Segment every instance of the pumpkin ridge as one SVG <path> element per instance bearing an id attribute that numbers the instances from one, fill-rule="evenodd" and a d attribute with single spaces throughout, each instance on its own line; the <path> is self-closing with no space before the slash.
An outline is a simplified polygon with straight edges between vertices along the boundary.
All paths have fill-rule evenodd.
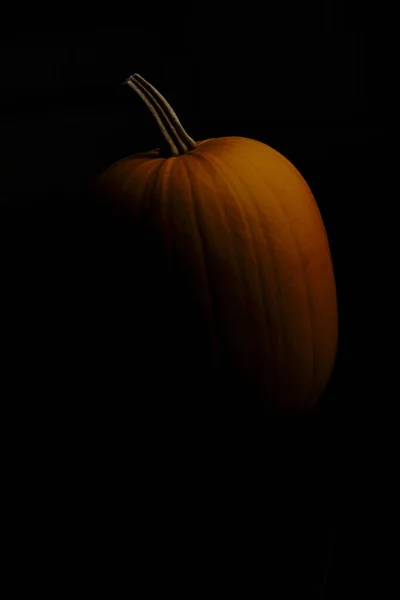
<path id="1" fill-rule="evenodd" d="M 171 181 L 172 173 L 177 163 L 169 160 L 164 162 L 160 171 L 160 179 L 161 177 L 161 172 L 164 171 L 161 183 L 161 193 L 162 201 L 160 207 L 160 219 L 163 235 L 163 241 L 166 245 L 167 259 L 167 266 L 170 268 L 172 257 L 171 228 L 170 226 L 171 222 L 171 197 L 170 193 L 171 189 Z M 164 234 L 166 230 L 169 234 Z"/>
<path id="2" fill-rule="evenodd" d="M 302 270 L 304 275 L 303 280 L 306 280 L 306 272 L 304 260 L 297 237 L 294 233 L 293 228 L 287 213 L 279 201 L 269 183 L 262 173 L 254 163 L 250 162 L 244 157 L 235 152 L 235 156 L 242 161 L 253 168 L 269 190 L 270 194 L 278 208 L 285 217 L 285 220 L 288 224 L 294 240 L 295 242 Z M 305 291 L 305 297 L 307 305 L 308 318 L 311 334 L 311 374 L 310 391 L 311 393 L 315 385 L 315 353 L 314 349 L 315 335 L 313 322 L 309 288 L 308 281 L 305 281 L 304 287 Z M 224 161 L 225 164 L 228 164 Z"/>
<path id="3" fill-rule="evenodd" d="M 256 268 L 256 277 L 258 285 L 258 301 L 260 304 L 261 308 L 265 306 L 265 299 L 261 276 L 259 255 L 256 246 L 253 241 L 252 230 L 248 219 L 246 216 L 246 212 L 243 208 L 243 204 L 239 195 L 236 190 L 235 186 L 231 186 L 226 178 L 226 174 L 222 172 L 221 168 L 217 165 L 218 176 L 223 178 L 228 187 L 229 191 L 232 195 L 241 215 L 242 222 L 247 233 L 247 238 L 252 251 L 253 258 Z M 264 330 L 266 334 L 264 339 L 269 341 L 269 333 L 270 333 L 264 311 L 262 310 Z M 219 159 L 215 156 L 213 156 L 213 161 L 203 154 L 202 158 L 215 169 Z M 243 274 L 244 267 L 242 266 L 238 269 L 238 275 L 244 284 L 247 280 Z M 232 247 L 236 248 L 233 237 L 231 235 Z M 229 168 L 229 166 L 225 161 L 221 160 L 221 162 L 224 166 Z"/>
<path id="4" fill-rule="evenodd" d="M 286 211 L 275 195 L 268 180 L 264 177 L 262 173 L 255 164 L 251 163 L 253 167 L 271 193 L 275 201 L 276 205 L 280 208 L 281 212 L 285 215 L 285 219 L 288 224 L 296 245 L 304 277 L 303 278 L 306 296 L 308 310 L 309 322 L 311 334 L 311 359 L 312 363 L 311 376 L 311 393 L 315 383 L 316 366 L 315 359 L 315 334 L 314 325 L 312 317 L 312 312 L 309 286 L 307 277 L 306 276 L 306 271 L 304 257 L 297 237 L 295 233 L 290 219 Z M 245 161 L 246 159 L 237 155 L 238 157 Z M 310 191 L 308 185 L 306 184 L 308 193 Z M 277 152 L 275 152 L 277 156 L 281 155 Z M 286 159 L 287 164 L 291 162 Z"/>
<path id="5" fill-rule="evenodd" d="M 137 175 L 141 168 L 142 167 L 146 167 L 146 162 L 141 162 L 136 164 L 136 166 L 132 168 L 132 162 L 130 166 L 130 171 L 123 186 L 121 195 L 124 199 L 130 194 L 131 190 L 131 186 L 134 179 Z M 146 180 L 141 191 L 140 199 L 144 197 L 147 187 L 151 182 L 151 177 L 147 172 Z M 137 201 L 139 206 L 141 205 L 139 198 Z"/>
<path id="6" fill-rule="evenodd" d="M 197 148 L 196 151 L 197 152 L 187 155 L 193 158 L 198 162 L 202 163 L 202 161 L 204 162 L 214 170 L 216 166 L 208 158 L 204 152 L 200 153 Z M 217 299 L 216 294 L 212 294 L 213 298 L 213 304 L 214 308 L 218 307 L 218 310 L 215 310 L 216 314 L 218 314 L 218 321 L 220 321 L 220 314 L 221 312 L 220 303 Z M 216 331 L 219 330 L 218 340 L 223 340 L 225 347 L 225 341 L 226 335 L 222 333 L 224 328 L 220 325 L 216 326 Z M 198 221 L 200 224 L 200 211 L 198 203 L 197 205 L 197 215 Z M 231 244 L 233 247 L 233 242 L 231 234 L 229 227 L 227 228 L 230 238 Z M 227 221 L 226 211 L 222 205 L 222 211 L 226 221 Z M 203 239 L 204 247 L 206 246 L 205 241 L 205 237 L 203 234 Z M 220 350 L 220 352 L 221 360 L 225 360 Z M 211 269 L 209 269 L 210 274 Z M 220 348 L 220 343 L 218 345 Z M 210 279 L 211 281 L 211 274 Z"/>
<path id="7" fill-rule="evenodd" d="M 277 204 L 279 205 L 289 225 L 290 230 L 294 238 L 300 261 L 305 283 L 305 289 L 308 313 L 311 336 L 311 364 L 312 362 L 311 370 L 310 393 L 312 393 L 316 383 L 316 367 L 315 344 L 316 338 L 315 334 L 314 321 L 312 317 L 313 313 L 308 279 L 306 273 L 305 261 L 299 241 L 287 212 L 277 198 L 274 196 Z M 271 187 L 267 180 L 264 179 L 258 168 L 254 165 L 255 168 L 265 182 L 269 189 L 271 189 Z M 307 192 L 309 189 L 307 185 Z"/>
<path id="8" fill-rule="evenodd" d="M 198 234 L 200 248 L 203 259 L 202 261 L 204 276 L 206 280 L 207 288 L 207 304 L 209 307 L 209 315 L 210 327 L 213 331 L 214 350 L 217 357 L 221 357 L 220 336 L 218 333 L 219 328 L 218 321 L 214 315 L 218 312 L 216 308 L 218 304 L 215 297 L 211 283 L 212 279 L 208 253 L 206 249 L 205 237 L 201 223 L 200 215 L 196 192 L 194 191 L 193 178 L 189 172 L 188 167 L 185 161 L 182 161 L 183 170 L 187 178 L 189 186 L 190 194 L 192 198 L 192 204 L 194 219 Z"/>
<path id="9" fill-rule="evenodd" d="M 283 325 L 283 319 L 281 305 L 279 301 L 282 291 L 278 279 L 276 269 L 276 264 L 272 250 L 261 219 L 259 219 L 260 228 L 273 268 L 275 287 L 276 292 L 278 296 L 278 308 L 280 337 L 282 341 Z M 253 241 L 251 234 L 250 236 L 249 236 L 255 259 L 259 292 L 259 295 L 261 299 L 261 305 L 263 308 L 266 306 L 265 279 L 262 275 L 260 267 L 260 254 L 257 249 L 256 245 Z M 252 231 L 250 224 L 246 216 L 246 212 L 243 210 L 240 198 L 235 186 L 233 186 L 233 195 L 235 196 L 237 204 L 241 207 L 241 212 L 249 232 Z M 263 309 L 263 321 L 266 334 L 264 339 L 269 341 L 270 328 L 268 326 L 268 320 Z M 236 172 L 234 174 L 237 180 L 240 182 L 245 190 L 246 186 Z M 230 168 L 230 165 L 219 155 L 220 162 L 226 167 Z M 257 214 L 259 215 L 258 209 L 256 208 Z M 216 161 L 216 156 L 212 157 Z M 274 369 L 271 373 L 275 374 Z M 221 174 L 221 169 L 219 169 L 219 173 Z M 271 354 L 271 347 L 270 349 L 270 356 Z"/>
<path id="10" fill-rule="evenodd" d="M 197 153 L 192 155 L 193 156 L 197 159 L 203 160 L 205 162 L 215 170 L 215 165 L 213 161 L 209 159 L 207 155 L 202 153 L 201 156 L 199 152 L 195 152 Z M 234 242 L 229 226 L 227 229 L 229 233 L 230 238 L 231 246 L 234 247 Z M 224 207 L 223 206 L 223 211 L 226 218 L 227 224 L 228 222 L 227 215 Z M 240 270 L 237 270 L 237 275 L 242 279 L 241 275 Z M 228 189 L 230 189 L 230 187 L 228 184 Z M 217 174 L 220 175 L 220 173 Z"/>
<path id="11" fill-rule="evenodd" d="M 141 219 L 146 217 L 146 212 L 150 214 L 152 213 L 153 205 L 154 198 L 156 194 L 158 183 L 160 175 L 163 165 L 163 161 L 159 161 L 161 162 L 155 167 L 154 171 L 148 172 L 146 173 L 146 177 L 141 194 L 138 198 L 137 203 L 139 207 L 138 214 L 138 218 Z M 129 192 L 129 187 L 127 191 Z M 146 163 L 143 164 L 146 166 Z"/>

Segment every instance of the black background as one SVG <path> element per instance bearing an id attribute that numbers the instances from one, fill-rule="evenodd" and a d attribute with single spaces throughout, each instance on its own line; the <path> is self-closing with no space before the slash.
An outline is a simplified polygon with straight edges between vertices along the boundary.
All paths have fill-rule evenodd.
<path id="1" fill-rule="evenodd" d="M 352 13 L 338 3 L 323 3 L 293 12 L 266 8 L 262 18 L 231 8 L 225 19 L 194 9 L 156 21 L 148 15 L 131 19 L 129 26 L 79 27 L 55 19 L 50 26 L 38 25 L 40 18 L 3 21 L 0 64 L 2 219 L 4 382 L 3 401 L 12 406 L 9 429 L 16 433 L 7 460 L 20 475 L 15 500 L 30 562 L 39 535 L 41 560 L 48 561 L 59 585 L 66 576 L 60 560 L 48 558 L 49 547 L 66 554 L 67 571 L 76 576 L 81 560 L 96 581 L 103 581 L 104 570 L 96 571 L 100 554 L 111 571 L 117 562 L 139 590 L 145 581 L 164 590 L 184 588 L 184 573 L 190 572 L 189 598 L 210 578 L 209 558 L 226 589 L 243 589 L 244 597 L 252 597 L 250 580 L 260 593 L 277 597 L 338 598 L 358 595 L 363 584 L 369 587 L 384 544 L 379 516 L 367 487 L 380 488 L 382 471 L 374 466 L 383 437 L 380 425 L 391 418 L 386 361 L 382 356 L 382 321 L 391 301 L 387 287 L 386 216 L 375 208 L 384 202 L 385 159 L 382 90 L 376 50 L 376 28 L 365 13 Z M 295 421 L 266 424 L 261 454 L 254 456 L 255 449 L 241 430 L 226 435 L 227 448 L 196 438 L 213 449 L 196 459 L 190 432 L 171 439 L 147 422 L 147 436 L 125 409 L 120 434 L 116 410 L 101 406 L 102 416 L 97 415 L 93 388 L 82 388 L 76 376 L 67 384 L 69 347 L 60 349 L 68 317 L 71 290 L 62 282 L 66 268 L 65 255 L 73 254 L 74 228 L 88 182 L 107 165 L 126 154 L 158 146 L 157 127 L 135 94 L 121 83 L 127 76 L 137 71 L 165 95 L 194 139 L 238 134 L 258 139 L 276 148 L 296 165 L 311 186 L 326 223 L 337 279 L 340 322 L 340 342 L 336 369 L 327 393 L 313 414 Z M 211 489 L 221 510 L 203 508 L 208 502 L 191 503 Z M 201 558 L 192 559 L 193 539 L 202 541 Z M 334 552 L 324 597 L 322 589 L 331 548 Z M 210 477 L 199 473 L 206 460 Z M 47 525 L 36 531 L 38 515 Z M 277 582 L 283 596 L 271 591 Z M 237 442 L 229 453 L 228 439 Z M 267 479 L 268 492 L 260 491 Z M 42 584 L 43 571 L 35 575 Z"/>

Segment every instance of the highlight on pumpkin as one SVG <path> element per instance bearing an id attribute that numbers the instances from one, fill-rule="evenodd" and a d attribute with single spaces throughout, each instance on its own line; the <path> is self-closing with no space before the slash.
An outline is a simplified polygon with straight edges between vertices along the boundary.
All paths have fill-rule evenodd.
<path id="1" fill-rule="evenodd" d="M 329 245 L 322 217 L 310 188 L 294 165 L 277 151 L 262 142 L 237 136 L 216 138 L 195 142 L 184 130 L 172 108 L 159 92 L 136 73 L 125 81 L 147 105 L 160 131 L 161 147 L 124 158 L 107 168 L 95 183 L 96 196 L 103 206 L 118 212 L 120 226 L 126 244 L 114 261 L 126 264 L 125 275 L 132 272 L 132 302 L 128 304 L 135 342 L 130 350 L 137 355 L 133 361 L 139 378 L 149 359 L 155 372 L 161 372 L 176 396 L 179 385 L 183 395 L 202 381 L 219 381 L 218 386 L 208 388 L 209 403 L 230 402 L 214 390 L 232 390 L 241 390 L 240 410 L 293 413 L 309 410 L 317 403 L 330 378 L 335 361 L 338 335 L 338 322 L 335 280 Z"/>

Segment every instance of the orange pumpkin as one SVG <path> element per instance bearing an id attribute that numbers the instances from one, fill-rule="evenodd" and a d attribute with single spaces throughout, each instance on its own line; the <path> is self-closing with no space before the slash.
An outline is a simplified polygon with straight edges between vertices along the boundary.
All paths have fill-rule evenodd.
<path id="1" fill-rule="evenodd" d="M 286 413 L 297 413 L 314 407 L 330 378 L 336 355 L 338 332 L 337 300 L 331 255 L 323 220 L 310 188 L 296 168 L 282 155 L 264 143 L 241 137 L 225 137 L 196 142 L 185 132 L 172 108 L 153 86 L 136 73 L 125 82 L 138 93 L 157 120 L 164 142 L 161 148 L 130 156 L 113 164 L 97 180 L 94 188 L 97 201 L 119 215 L 126 237 L 122 260 L 127 264 L 122 276 L 131 280 L 133 290 L 124 310 L 131 308 L 140 340 L 135 351 L 142 361 L 132 358 L 132 370 L 149 361 L 154 379 L 165 376 L 164 391 L 173 394 L 176 385 L 184 380 L 188 404 L 194 390 L 205 382 L 219 381 L 218 393 L 241 394 L 248 405 L 261 403 L 266 409 Z"/>

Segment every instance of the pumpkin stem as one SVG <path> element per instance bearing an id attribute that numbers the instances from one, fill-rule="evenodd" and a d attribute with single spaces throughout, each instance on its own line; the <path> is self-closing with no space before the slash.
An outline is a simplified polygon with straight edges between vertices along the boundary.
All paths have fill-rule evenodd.
<path id="1" fill-rule="evenodd" d="M 160 152 L 166 157 L 177 156 L 181 155 L 196 147 L 196 143 L 187 133 L 182 126 L 175 112 L 163 96 L 150 84 L 137 73 L 128 78 L 124 83 L 128 84 L 141 98 L 154 116 L 157 122 L 166 143 Z"/>

